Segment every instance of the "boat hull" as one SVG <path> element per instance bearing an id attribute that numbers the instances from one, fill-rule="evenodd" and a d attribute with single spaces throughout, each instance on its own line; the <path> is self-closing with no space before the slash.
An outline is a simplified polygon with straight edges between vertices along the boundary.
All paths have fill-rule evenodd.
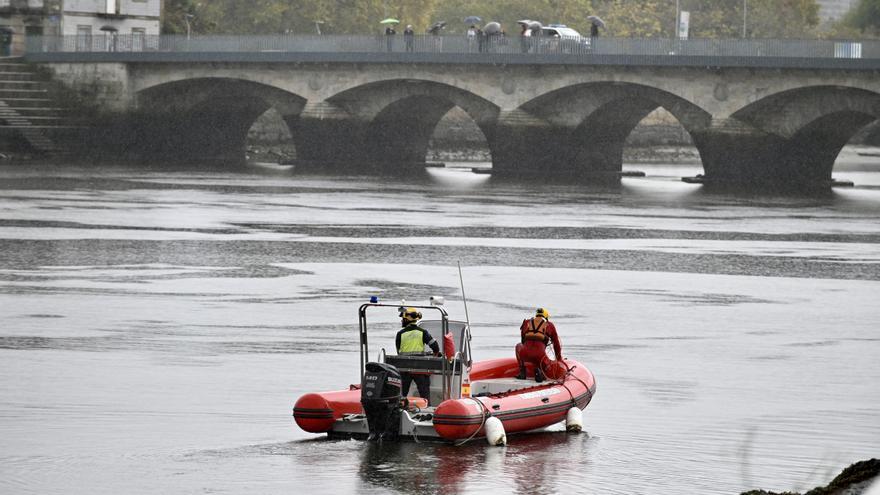
<path id="1" fill-rule="evenodd" d="M 358 415 L 364 412 L 360 402 L 361 390 L 353 388 L 349 390 L 306 394 L 297 401 L 293 410 L 293 415 L 298 426 L 307 432 L 320 433 L 331 431 L 335 423 L 347 415 Z"/>
<path id="2" fill-rule="evenodd" d="M 440 437 L 452 440 L 484 435 L 483 427 L 487 416 L 496 417 L 501 421 L 507 434 L 542 428 L 565 420 L 568 410 L 575 406 L 583 410 L 590 402 L 596 390 L 595 378 L 587 368 L 572 359 L 564 363 L 572 370 L 559 375 L 557 380 L 540 384 L 533 382 L 526 387 L 493 394 L 445 401 L 437 407 L 433 418 L 434 427 Z M 501 359 L 476 364 L 472 373 L 472 388 L 477 391 L 481 382 L 492 380 L 497 384 L 517 384 L 524 381 L 507 378 L 511 364 L 516 369 L 516 360 Z"/>
<path id="3" fill-rule="evenodd" d="M 434 410 L 429 424 L 423 419 L 412 421 L 412 425 L 403 425 L 402 432 L 419 430 L 419 438 L 428 436 L 449 440 L 459 440 L 484 435 L 485 419 L 493 415 L 501 421 L 507 434 L 542 428 L 565 420 L 567 412 L 573 407 L 584 409 L 590 402 L 596 390 L 596 381 L 591 371 L 577 361 L 567 360 L 563 363 L 557 362 L 547 374 L 552 378 L 537 384 L 533 379 L 517 381 L 518 366 L 514 357 L 475 362 L 470 373 L 473 396 L 443 401 Z M 353 386 L 350 390 L 305 394 L 294 405 L 293 415 L 299 427 L 308 432 L 359 436 L 367 431 L 363 408 L 360 402 L 360 391 Z M 411 414 L 403 414 L 404 422 L 412 419 Z"/>

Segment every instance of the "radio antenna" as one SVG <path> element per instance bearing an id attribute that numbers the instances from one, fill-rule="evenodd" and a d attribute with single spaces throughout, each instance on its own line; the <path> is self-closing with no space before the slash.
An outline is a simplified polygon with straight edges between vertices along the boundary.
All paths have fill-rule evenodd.
<path id="1" fill-rule="evenodd" d="M 469 319 L 467 304 L 461 268 L 461 263 L 459 259 L 458 264 L 458 269 L 461 287 L 462 295 L 468 328 L 470 328 L 470 324 Z"/>

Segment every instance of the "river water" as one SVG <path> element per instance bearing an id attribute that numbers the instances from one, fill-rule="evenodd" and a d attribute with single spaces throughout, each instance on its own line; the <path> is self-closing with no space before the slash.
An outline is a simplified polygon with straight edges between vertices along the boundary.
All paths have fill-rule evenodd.
<path id="1" fill-rule="evenodd" d="M 827 482 L 846 465 L 878 455 L 880 395 L 880 172 L 837 172 L 858 185 L 818 199 L 709 194 L 676 178 L 701 172 L 697 167 L 650 166 L 647 178 L 627 178 L 618 190 L 589 190 L 577 185 L 500 182 L 462 170 L 431 170 L 426 177 L 398 179 L 301 176 L 273 167 L 252 167 L 240 172 L 173 171 L 132 167 L 94 169 L 40 166 L 0 168 L 0 493 L 477 493 L 738 493 L 746 489 L 805 490 Z M 306 392 L 344 388 L 358 381 L 357 306 L 373 295 L 392 302 L 444 295 L 452 318 L 464 319 L 457 262 L 461 262 L 477 359 L 512 355 L 519 322 L 538 306 L 548 307 L 559 330 L 565 355 L 585 363 L 597 375 L 598 393 L 585 412 L 586 433 L 572 436 L 557 426 L 544 433 L 511 436 L 507 448 L 491 448 L 476 440 L 464 446 L 408 443 L 378 446 L 359 441 L 333 441 L 298 430 L 290 414 L 294 400 Z M 393 348 L 396 314 L 377 316 L 371 335 L 372 348 Z"/>

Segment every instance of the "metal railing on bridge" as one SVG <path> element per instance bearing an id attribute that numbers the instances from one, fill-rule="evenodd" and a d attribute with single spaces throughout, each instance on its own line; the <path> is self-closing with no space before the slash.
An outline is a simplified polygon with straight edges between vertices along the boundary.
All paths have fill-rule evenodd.
<path id="1" fill-rule="evenodd" d="M 880 65 L 880 41 L 742 39 L 586 38 L 529 37 L 494 35 L 469 40 L 466 36 L 440 35 L 391 36 L 381 35 L 325 35 L 197 36 L 125 34 L 108 34 L 99 35 L 33 36 L 28 38 L 26 56 L 33 61 L 132 61 L 284 61 L 448 63 L 667 65 L 879 69 Z"/>

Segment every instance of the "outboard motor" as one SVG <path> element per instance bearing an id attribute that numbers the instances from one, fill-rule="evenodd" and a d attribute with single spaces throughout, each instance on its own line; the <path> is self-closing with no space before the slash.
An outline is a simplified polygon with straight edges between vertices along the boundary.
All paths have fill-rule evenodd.
<path id="1" fill-rule="evenodd" d="M 401 389 L 402 383 L 400 374 L 396 367 L 384 363 L 368 362 L 365 367 L 363 386 L 361 392 L 361 403 L 365 412 L 370 433 L 368 439 L 372 441 L 381 440 L 396 440 L 400 429 L 401 405 Z"/>

